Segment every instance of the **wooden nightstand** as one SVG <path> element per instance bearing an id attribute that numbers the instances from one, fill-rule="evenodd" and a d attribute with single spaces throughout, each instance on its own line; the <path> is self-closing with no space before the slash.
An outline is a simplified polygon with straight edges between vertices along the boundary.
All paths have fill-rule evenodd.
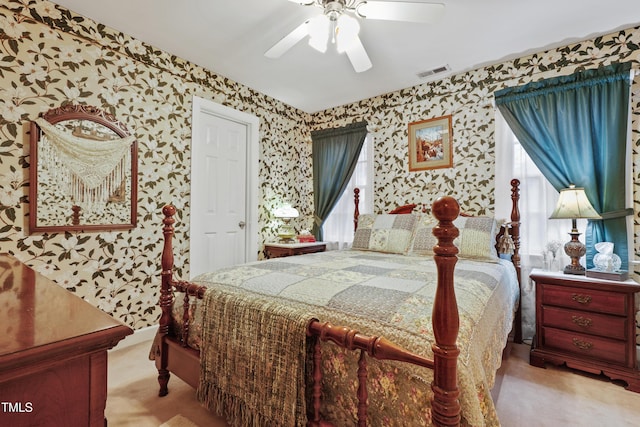
<path id="1" fill-rule="evenodd" d="M 530 277 L 536 282 L 536 333 L 530 354 L 530 365 L 544 367 L 545 361 L 559 365 L 565 363 L 569 367 L 597 374 L 602 373 L 612 379 L 618 379 L 627 382 L 627 389 L 640 393 L 640 375 L 636 358 L 634 293 L 640 292 L 640 285 L 632 280 L 618 282 L 550 272 L 534 269 Z"/>
<path id="2" fill-rule="evenodd" d="M 326 242 L 310 242 L 308 243 L 271 243 L 265 244 L 263 252 L 265 259 L 291 256 L 325 251 L 326 247 Z"/>

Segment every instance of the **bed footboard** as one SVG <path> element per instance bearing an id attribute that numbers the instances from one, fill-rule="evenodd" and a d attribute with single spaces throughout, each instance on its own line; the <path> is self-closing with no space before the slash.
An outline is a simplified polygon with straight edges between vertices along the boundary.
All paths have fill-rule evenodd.
<path id="1" fill-rule="evenodd" d="M 183 281 L 174 281 L 173 276 L 174 259 L 172 246 L 176 208 L 171 205 L 165 205 L 162 211 L 164 216 L 163 225 L 164 244 L 161 261 L 161 285 L 159 303 L 161 310 L 161 316 L 159 322 L 159 326 L 153 349 L 156 367 L 158 371 L 159 396 L 164 396 L 168 394 L 168 385 L 171 370 L 192 386 L 197 387 L 197 380 L 198 364 L 194 364 L 193 360 L 198 358 L 198 352 L 188 347 L 189 328 L 191 321 L 188 309 L 190 297 L 203 298 L 206 287 Z M 184 320 L 183 332 L 181 337 L 170 337 L 172 326 L 172 311 L 175 300 L 175 292 L 184 292 L 183 320 Z M 169 354 L 173 355 L 169 361 Z"/>
<path id="2" fill-rule="evenodd" d="M 312 321 L 308 328 L 308 335 L 318 337 L 313 352 L 313 419 L 309 420 L 309 426 L 313 427 L 328 426 L 320 417 L 322 381 L 321 347 L 319 341 L 330 341 L 348 350 L 360 350 L 358 374 L 358 426 L 367 426 L 367 365 L 365 354 L 380 360 L 393 360 L 410 363 L 434 370 L 434 379 L 432 383 L 433 397 L 431 402 L 432 420 L 435 426 L 458 426 L 460 422 L 460 413 L 459 392 L 457 384 L 457 360 L 459 352 L 456 342 L 459 328 L 459 316 L 454 287 L 454 272 L 458 250 L 453 241 L 459 233 L 453 222 L 459 214 L 459 205 L 453 197 L 441 197 L 433 203 L 432 211 L 439 223 L 433 230 L 434 236 L 438 239 L 438 243 L 434 248 L 434 257 L 438 274 L 432 319 L 435 342 L 432 346 L 434 356 L 433 360 L 411 353 L 381 337 L 370 337 L 345 327 L 336 326 L 316 320 Z"/>
<path id="3" fill-rule="evenodd" d="M 367 380 L 368 376 L 366 354 L 378 360 L 392 360 L 410 363 L 431 369 L 435 368 L 433 360 L 425 358 L 407 351 L 382 337 L 364 335 L 347 327 L 335 326 L 327 322 L 323 323 L 314 319 L 308 326 L 308 335 L 316 338 L 313 348 L 312 407 L 312 417 L 308 421 L 307 427 L 326 427 L 332 425 L 322 420 L 320 413 L 322 402 L 322 355 L 320 341 L 330 341 L 339 346 L 351 351 L 360 350 L 357 375 L 358 381 L 358 388 L 357 392 L 358 406 L 357 412 L 358 420 L 358 426 L 367 426 L 368 401 Z"/>
<path id="4" fill-rule="evenodd" d="M 460 407 L 457 380 L 457 360 L 459 352 L 456 342 L 459 328 L 458 311 L 454 287 L 454 272 L 458 250 L 453 243 L 459 232 L 452 222 L 459 215 L 459 205 L 453 197 L 441 197 L 433 203 L 432 212 L 440 223 L 432 230 L 439 243 L 434 248 L 434 258 L 438 272 L 437 285 L 432 318 L 435 342 L 432 346 L 434 356 L 431 360 L 409 352 L 380 337 L 368 337 L 348 328 L 312 320 L 307 331 L 308 335 L 317 337 L 317 342 L 329 340 L 346 349 L 361 351 L 358 373 L 360 384 L 358 391 L 358 407 L 359 425 L 366 425 L 367 403 L 366 374 L 367 368 L 365 354 L 378 359 L 395 360 L 410 363 L 434 370 L 434 378 L 432 384 L 433 395 L 431 406 L 433 424 L 437 426 L 457 426 L 460 422 Z M 195 365 L 193 358 L 195 351 L 188 348 L 181 349 L 179 343 L 186 348 L 189 322 L 188 301 L 189 297 L 202 298 L 207 287 L 183 281 L 174 281 L 172 244 L 175 207 L 165 205 L 163 223 L 164 245 L 162 257 L 162 281 L 160 295 L 160 306 L 162 311 L 156 344 L 156 363 L 161 397 L 168 393 L 167 385 L 170 377 L 169 371 L 180 372 L 169 366 L 169 360 L 174 367 L 179 359 L 190 360 L 190 365 Z M 314 372 L 311 384 L 313 395 L 313 419 L 308 420 L 310 426 L 322 426 L 327 425 L 320 418 L 321 388 L 322 380 L 320 346 L 316 345 L 314 349 Z M 172 318 L 171 313 L 174 300 L 174 291 L 185 292 L 184 325 L 182 337 L 170 337 Z M 191 378 L 190 384 L 195 386 L 196 381 Z"/>

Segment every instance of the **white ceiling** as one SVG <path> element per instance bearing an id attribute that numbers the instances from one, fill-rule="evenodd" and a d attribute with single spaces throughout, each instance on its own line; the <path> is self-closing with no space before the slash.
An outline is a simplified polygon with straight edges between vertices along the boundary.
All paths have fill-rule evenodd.
<path id="1" fill-rule="evenodd" d="M 360 36 L 373 64 L 371 69 L 362 73 L 355 73 L 346 55 L 336 53 L 331 45 L 325 54 L 315 51 L 303 40 L 278 59 L 268 59 L 262 54 L 274 44 L 309 17 L 321 12 L 319 8 L 302 6 L 285 0 L 54 0 L 60 5 L 252 88 L 310 113 L 423 83 L 429 80 L 418 77 L 417 73 L 445 65 L 450 66 L 451 71 L 437 78 L 589 38 L 640 24 L 640 0 L 441 0 L 445 5 L 445 15 L 434 25 L 385 21 L 361 20 Z"/>

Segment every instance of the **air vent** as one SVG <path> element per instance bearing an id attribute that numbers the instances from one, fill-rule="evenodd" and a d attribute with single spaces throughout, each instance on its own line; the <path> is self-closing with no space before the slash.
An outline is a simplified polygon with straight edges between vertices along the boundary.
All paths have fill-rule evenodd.
<path id="1" fill-rule="evenodd" d="M 417 77 L 424 78 L 432 76 L 436 74 L 442 73 L 450 70 L 450 69 L 449 65 L 445 65 L 433 69 L 417 73 Z"/>

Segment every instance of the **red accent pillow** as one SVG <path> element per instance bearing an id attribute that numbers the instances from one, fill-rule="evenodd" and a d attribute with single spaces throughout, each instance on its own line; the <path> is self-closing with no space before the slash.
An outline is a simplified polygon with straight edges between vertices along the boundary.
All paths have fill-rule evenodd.
<path id="1" fill-rule="evenodd" d="M 398 207 L 389 212 L 391 214 L 408 214 L 412 212 L 417 205 L 415 204 L 406 204 L 408 205 L 400 206 Z"/>

